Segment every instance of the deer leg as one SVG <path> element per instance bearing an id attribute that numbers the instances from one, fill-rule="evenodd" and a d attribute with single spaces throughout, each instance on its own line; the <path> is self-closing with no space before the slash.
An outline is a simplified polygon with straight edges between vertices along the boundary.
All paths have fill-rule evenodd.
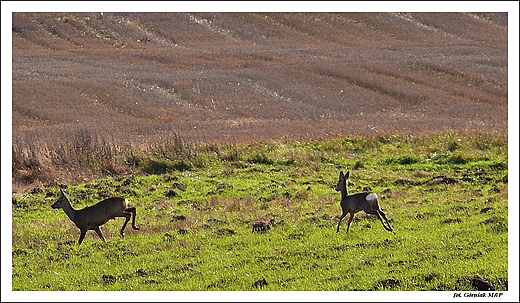
<path id="1" fill-rule="evenodd" d="M 135 230 L 139 230 L 139 228 L 135 226 L 136 212 L 136 211 L 135 207 L 132 207 L 128 208 L 123 211 L 132 213 L 133 217 L 132 215 L 132 228 Z"/>
<path id="2" fill-rule="evenodd" d="M 376 214 L 380 221 L 382 225 L 385 229 L 390 231 L 390 230 L 384 223 L 379 213 L 376 213 Z"/>
<path id="3" fill-rule="evenodd" d="M 381 221 L 381 222 L 383 225 L 383 227 L 389 231 L 393 231 L 393 229 L 390 224 L 385 214 L 380 210 L 378 212 L 379 216 L 380 215 L 379 217 Z M 388 227 L 383 224 L 383 222 L 381 218 L 382 216 L 386 222 L 388 226 Z"/>
<path id="4" fill-rule="evenodd" d="M 381 217 L 382 214 L 386 221 L 387 220 L 383 213 L 379 210 L 374 210 L 373 208 L 369 207 L 365 207 L 364 210 L 365 213 L 369 214 L 376 215 L 381 222 L 384 228 L 389 231 L 392 231 L 391 226 L 390 229 L 385 225 Z"/>
<path id="5" fill-rule="evenodd" d="M 342 220 L 347 214 L 347 212 L 343 212 L 338 222 L 337 229 L 336 233 L 337 232 L 339 232 L 339 230 L 340 224 Z"/>
<path id="6" fill-rule="evenodd" d="M 86 233 L 88 229 L 86 228 L 84 229 L 80 229 L 80 236 L 78 241 L 78 245 L 80 245 L 85 237 Z"/>
<path id="7" fill-rule="evenodd" d="M 347 230 L 346 232 L 348 233 L 350 225 L 354 217 L 355 213 L 351 212 L 353 213 L 350 213 L 349 219 L 347 225 Z"/>
<path id="8" fill-rule="evenodd" d="M 379 209 L 380 210 L 368 209 L 363 210 L 368 214 L 376 215 L 381 222 L 381 223 L 386 230 L 391 231 L 393 230 L 388 221 L 384 213 Z M 382 217 L 384 218 L 388 226 L 387 227 L 383 221 Z"/>
<path id="9" fill-rule="evenodd" d="M 102 242 L 106 242 L 106 241 L 100 229 L 100 226 L 98 226 L 92 229 L 96 232 L 96 234 L 104 241 Z"/>
<path id="10" fill-rule="evenodd" d="M 125 221 L 122 226 L 120 230 L 120 234 L 122 237 L 126 236 L 124 234 L 124 230 L 127 224 L 130 219 L 131 215 L 130 213 L 123 212 L 124 215 L 123 216 L 125 217 Z"/>

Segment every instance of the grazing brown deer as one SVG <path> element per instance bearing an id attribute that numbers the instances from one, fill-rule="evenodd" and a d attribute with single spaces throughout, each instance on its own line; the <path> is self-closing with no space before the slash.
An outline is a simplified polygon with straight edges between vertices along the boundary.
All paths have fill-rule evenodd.
<path id="1" fill-rule="evenodd" d="M 86 207 L 80 210 L 74 209 L 64 192 L 60 189 L 58 200 L 50 206 L 53 208 L 63 208 L 70 220 L 74 222 L 76 226 L 80 229 L 80 236 L 78 241 L 78 245 L 81 244 L 86 234 L 87 230 L 94 230 L 99 237 L 105 242 L 106 241 L 99 227 L 111 219 L 115 219 L 115 217 L 125 217 L 125 221 L 120 230 L 121 237 L 124 237 L 124 229 L 132 216 L 132 228 L 139 231 L 139 228 L 135 226 L 135 221 L 136 211 L 135 207 L 130 207 L 127 199 L 120 197 L 116 197 L 108 198 L 94 205 Z"/>
<path id="2" fill-rule="evenodd" d="M 368 214 L 376 215 L 379 219 L 386 230 L 393 231 L 391 226 L 382 210 L 379 206 L 377 198 L 379 197 L 374 193 L 365 192 L 349 195 L 347 189 L 346 183 L 349 176 L 349 170 L 344 176 L 343 171 L 340 171 L 339 180 L 336 186 L 336 191 L 341 192 L 341 202 L 342 214 L 339 220 L 337 228 L 337 232 L 339 232 L 340 223 L 347 214 L 350 214 L 347 227 L 347 233 L 348 233 L 350 225 L 356 213 L 362 210 Z M 382 219 L 383 217 L 388 226 L 385 225 Z"/>

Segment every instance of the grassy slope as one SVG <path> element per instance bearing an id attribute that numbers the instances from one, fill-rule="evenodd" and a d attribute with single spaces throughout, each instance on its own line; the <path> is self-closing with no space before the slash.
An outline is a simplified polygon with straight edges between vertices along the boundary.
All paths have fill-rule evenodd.
<path id="1" fill-rule="evenodd" d="M 109 222 L 102 228 L 107 239 L 105 244 L 90 231 L 81 246 L 75 245 L 80 232 L 61 210 L 52 210 L 49 205 L 56 200 L 57 185 L 50 185 L 13 198 L 13 290 L 370 290 L 474 290 L 472 278 L 479 276 L 491 281 L 497 290 L 506 290 L 508 271 L 508 183 L 507 135 L 485 134 L 464 137 L 451 134 L 431 137 L 386 137 L 366 138 L 356 137 L 306 143 L 281 143 L 267 142 L 244 145 L 214 145 L 201 148 L 195 157 L 187 160 L 190 170 L 175 170 L 167 158 L 154 157 L 155 161 L 164 165 L 164 173 L 144 175 L 137 172 L 149 163 L 142 159 L 135 175 L 102 179 L 66 188 L 74 207 L 82 208 L 110 195 L 125 195 L 137 208 L 137 222 L 141 231 L 127 230 L 127 237 L 121 239 L 118 234 L 122 219 Z M 333 190 L 339 170 L 347 167 L 352 171 L 348 186 L 351 193 L 367 190 L 379 193 L 381 203 L 396 233 L 385 232 L 377 219 L 358 213 L 346 237 L 346 222 L 342 223 L 340 233 L 335 232 L 340 209 L 339 204 L 340 194 Z M 266 233 L 252 232 L 252 222 L 274 220 Z"/>

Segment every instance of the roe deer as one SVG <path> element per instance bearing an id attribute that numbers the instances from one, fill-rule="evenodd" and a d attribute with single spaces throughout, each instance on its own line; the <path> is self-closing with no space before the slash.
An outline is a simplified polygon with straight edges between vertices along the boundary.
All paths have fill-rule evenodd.
<path id="1" fill-rule="evenodd" d="M 386 230 L 393 231 L 391 226 L 382 210 L 379 206 L 377 198 L 379 197 L 374 193 L 365 192 L 349 195 L 347 189 L 346 182 L 349 177 L 349 170 L 344 176 L 343 171 L 340 171 L 338 182 L 335 189 L 341 192 L 341 202 L 342 214 L 339 220 L 336 232 L 339 232 L 340 223 L 347 214 L 350 214 L 347 227 L 347 233 L 348 233 L 350 225 L 356 213 L 362 210 L 366 213 L 376 215 L 379 219 Z M 385 225 L 382 219 L 383 217 L 388 226 Z"/>
<path id="2" fill-rule="evenodd" d="M 108 198 L 94 205 L 86 207 L 80 210 L 74 209 L 64 192 L 60 189 L 58 200 L 50 206 L 53 208 L 63 208 L 70 220 L 74 222 L 76 226 L 80 229 L 80 236 L 78 241 L 78 245 L 81 244 L 86 234 L 87 230 L 94 230 L 99 237 L 105 242 L 106 241 L 99 227 L 111 219 L 115 219 L 115 217 L 125 217 L 125 221 L 120 230 L 121 237 L 124 237 L 124 229 L 132 216 L 132 228 L 139 231 L 139 228 L 135 226 L 135 221 L 136 211 L 135 207 L 130 207 L 127 199 L 120 197 L 116 197 Z"/>

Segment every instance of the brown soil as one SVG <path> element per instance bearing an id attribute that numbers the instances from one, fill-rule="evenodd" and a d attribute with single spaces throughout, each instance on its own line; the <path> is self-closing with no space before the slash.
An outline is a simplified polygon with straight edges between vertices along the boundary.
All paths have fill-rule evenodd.
<path id="1" fill-rule="evenodd" d="M 508 13 L 21 13 L 13 13 L 12 32 L 13 94 L 12 115 L 13 141 L 31 139 L 34 144 L 52 145 L 56 138 L 72 131 L 94 131 L 101 137 L 144 145 L 150 144 L 174 132 L 193 143 L 274 140 L 306 140 L 349 135 L 420 134 L 445 132 L 508 131 Z"/>

